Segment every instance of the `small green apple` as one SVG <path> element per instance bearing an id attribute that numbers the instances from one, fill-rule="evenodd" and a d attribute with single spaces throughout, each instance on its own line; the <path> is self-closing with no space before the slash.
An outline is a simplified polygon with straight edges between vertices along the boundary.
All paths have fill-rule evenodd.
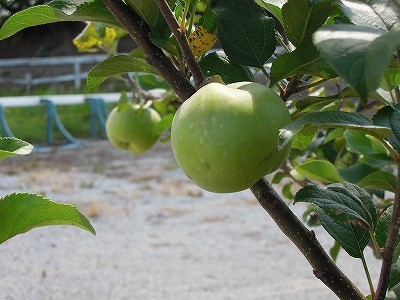
<path id="1" fill-rule="evenodd" d="M 115 107 L 110 113 L 106 122 L 106 133 L 109 140 L 115 147 L 123 150 L 127 150 L 136 154 L 140 154 L 143 153 L 153 146 L 158 139 L 160 135 L 156 132 L 155 127 L 156 125 L 161 119 L 159 115 L 154 109 L 147 107 L 142 107 L 137 104 L 127 104 L 121 108 L 122 107 Z"/>
<path id="2" fill-rule="evenodd" d="M 227 85 L 216 83 L 211 83 L 201 88 L 180 107 L 174 117 L 171 132 L 171 138 L 174 155 L 180 168 L 200 187 L 209 191 L 223 193 L 234 192 L 247 189 L 263 176 L 276 170 L 286 158 L 289 151 L 290 145 L 281 150 L 277 150 L 279 130 L 291 122 L 291 117 L 282 99 L 272 90 L 260 84 L 251 82 L 240 82 Z"/>

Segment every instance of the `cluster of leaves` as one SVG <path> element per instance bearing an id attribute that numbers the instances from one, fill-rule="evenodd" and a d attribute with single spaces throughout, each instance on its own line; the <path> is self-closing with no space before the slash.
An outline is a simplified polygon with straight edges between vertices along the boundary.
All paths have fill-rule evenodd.
<path id="1" fill-rule="evenodd" d="M 168 0 L 169 5 L 180 27 L 181 32 L 185 33 L 194 56 L 206 76 L 219 75 L 225 83 L 241 81 L 254 81 L 254 73 L 261 72 L 269 79 L 270 87 L 278 90 L 291 112 L 294 122 L 281 130 L 279 147 L 291 143 L 292 149 L 288 162 L 274 177 L 273 183 L 280 183 L 283 179 L 288 180 L 282 191 L 285 196 L 299 202 L 310 202 L 310 208 L 305 215 L 310 224 L 321 223 L 337 242 L 333 252 L 337 253 L 338 244 L 351 256 L 364 259 L 363 250 L 371 242 L 378 255 L 385 244 L 396 182 L 394 171 L 398 166 L 400 146 L 400 108 L 396 99 L 400 82 L 400 6 L 396 0 L 273 0 L 248 0 L 178 1 Z M 44 5 L 33 7 L 12 16 L 0 30 L 0 40 L 30 26 L 59 21 L 89 21 L 124 30 L 122 26 L 106 8 L 101 0 L 90 0 L 73 2 L 56 0 Z M 178 44 L 154 0 L 129 0 L 125 2 L 150 28 L 150 39 L 157 47 L 162 48 L 180 72 L 190 79 L 190 73 Z M 156 70 L 150 65 L 141 51 L 135 51 L 129 54 L 120 54 L 110 57 L 92 69 L 87 78 L 89 89 L 94 90 L 109 77 L 131 72 L 141 72 L 156 75 Z M 397 292 L 400 280 L 396 250 L 390 285 Z M 223 51 L 209 52 L 218 37 Z M 294 182 L 303 187 L 294 197 L 291 190 Z M 324 88 L 314 90 L 324 82 Z"/>
<path id="2" fill-rule="evenodd" d="M 127 33 L 124 30 L 116 28 L 108 27 L 100 23 L 93 23 L 89 22 L 83 30 L 73 41 L 79 52 L 87 52 L 91 53 L 96 52 L 100 50 L 104 52 L 112 55 L 117 53 L 117 48 L 119 40 Z"/>

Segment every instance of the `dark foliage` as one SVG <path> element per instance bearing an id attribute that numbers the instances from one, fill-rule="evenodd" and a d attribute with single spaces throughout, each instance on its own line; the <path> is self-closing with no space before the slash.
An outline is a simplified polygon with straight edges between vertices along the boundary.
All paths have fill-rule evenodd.
<path id="1" fill-rule="evenodd" d="M 0 25 L 10 16 L 15 13 L 22 10 L 35 5 L 39 5 L 44 4 L 49 2 L 49 0 L 0 0 Z"/>

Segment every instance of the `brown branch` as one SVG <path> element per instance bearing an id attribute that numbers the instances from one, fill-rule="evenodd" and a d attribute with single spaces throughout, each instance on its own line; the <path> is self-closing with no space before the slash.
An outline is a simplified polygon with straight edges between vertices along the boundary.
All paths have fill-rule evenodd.
<path id="1" fill-rule="evenodd" d="M 295 93 L 295 89 L 299 87 L 298 86 L 300 81 L 300 76 L 296 75 L 291 78 L 285 89 L 285 92 L 282 96 L 282 97 L 285 102 L 288 100 L 291 95 Z"/>
<path id="2" fill-rule="evenodd" d="M 302 223 L 293 213 L 268 182 L 261 178 L 257 183 L 252 186 L 251 190 L 258 200 L 261 205 L 270 215 L 285 235 L 296 245 L 313 267 L 315 276 L 323 282 L 341 299 L 362 300 L 364 296 L 333 262 L 319 243 L 313 232 L 308 230 Z M 180 97 L 185 100 L 195 93 L 195 89 L 190 83 L 172 64 L 165 54 L 150 41 L 149 36 L 150 30 L 146 23 L 135 13 L 128 8 L 122 1 L 116 0 L 103 0 L 106 6 L 124 27 L 145 54 L 149 62 L 170 85 L 178 95 Z M 191 69 L 192 74 L 197 84 L 203 80 L 204 76 L 196 73 L 196 69 Z M 186 64 L 191 65 L 192 53 L 189 58 L 185 56 Z M 298 79 L 290 85 L 294 88 L 298 84 Z M 180 27 L 171 26 L 175 32 Z M 188 48 L 186 37 L 185 39 L 184 39 Z M 196 65 L 198 63 L 193 59 Z M 193 68 L 192 64 L 189 68 Z"/>
<path id="3" fill-rule="evenodd" d="M 181 30 L 179 25 L 175 17 L 168 4 L 165 0 L 154 0 L 157 4 L 167 23 L 171 29 L 179 44 L 185 61 L 187 66 L 192 74 L 196 88 L 199 88 L 202 84 L 205 78 L 204 74 L 202 72 L 200 67 L 194 57 L 187 40 L 185 32 Z"/>
<path id="4" fill-rule="evenodd" d="M 390 276 L 390 272 L 392 264 L 393 256 L 399 231 L 400 223 L 400 167 L 398 167 L 397 176 L 397 181 L 394 200 L 392 216 L 387 239 L 383 253 L 382 257 L 382 261 L 381 270 L 376 293 L 374 300 L 383 300 L 385 297 L 389 282 Z"/>
<path id="5" fill-rule="evenodd" d="M 400 103 L 400 88 L 398 87 L 397 87 L 393 90 L 395 90 L 396 99 L 397 103 Z"/>
<path id="6" fill-rule="evenodd" d="M 337 295 L 340 299 L 347 300 L 360 300 L 364 299 L 364 295 L 358 289 L 340 269 L 335 264 L 325 251 L 318 241 L 313 231 L 309 231 L 290 209 L 273 188 L 269 182 L 264 179 L 259 179 L 251 188 L 251 190 L 261 205 L 273 219 L 281 230 L 297 247 L 308 261 L 313 268 L 314 275 L 319 279 Z"/>
<path id="7" fill-rule="evenodd" d="M 103 2 L 107 8 L 121 24 L 123 26 L 146 56 L 147 60 L 166 81 L 182 100 L 186 100 L 188 98 L 195 92 L 195 88 L 191 84 L 174 66 L 162 50 L 155 46 L 151 41 L 149 37 L 151 30 L 144 20 L 143 20 L 122 1 L 118 0 L 103 0 Z"/>

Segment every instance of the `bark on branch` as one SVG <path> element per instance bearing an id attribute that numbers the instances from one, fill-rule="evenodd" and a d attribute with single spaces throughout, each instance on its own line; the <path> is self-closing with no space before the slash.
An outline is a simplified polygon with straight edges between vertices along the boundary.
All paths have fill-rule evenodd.
<path id="1" fill-rule="evenodd" d="M 281 230 L 297 247 L 313 268 L 314 275 L 319 279 L 337 295 L 340 299 L 347 300 L 361 300 L 365 297 L 361 292 L 339 268 L 335 264 L 325 251 L 318 241 L 313 231 L 309 231 L 290 209 L 273 188 L 269 182 L 264 179 L 259 179 L 251 188 L 251 190 L 261 205 L 269 214 Z"/>
<path id="2" fill-rule="evenodd" d="M 180 27 L 173 14 L 168 4 L 165 0 L 155 0 L 167 23 L 171 29 L 180 46 L 183 56 L 187 66 L 192 74 L 196 88 L 199 88 L 205 78 L 204 74 L 202 72 L 200 67 L 196 61 L 191 50 L 186 37 L 185 32 L 180 31 Z"/>
<path id="3" fill-rule="evenodd" d="M 318 278 L 336 294 L 341 299 L 350 300 L 363 300 L 364 296 L 333 262 L 319 243 L 313 232 L 308 230 L 280 197 L 271 185 L 265 179 L 261 179 L 251 187 L 251 190 L 258 200 L 261 205 L 273 219 L 281 230 L 298 248 L 313 267 L 315 276 Z M 149 36 L 150 30 L 146 23 L 135 13 L 120 0 L 103 0 L 105 5 L 128 32 L 145 54 L 149 62 L 169 84 L 182 100 L 185 100 L 195 93 L 195 89 L 190 83 L 173 65 L 166 55 L 150 41 Z"/>
<path id="4" fill-rule="evenodd" d="M 151 31 L 147 23 L 143 20 L 122 1 L 118 0 L 103 0 L 103 2 L 107 8 L 122 25 L 141 49 L 146 56 L 147 60 L 166 81 L 182 100 L 185 100 L 191 96 L 196 90 L 192 85 L 175 67 L 163 51 L 154 45 L 149 38 Z"/>

